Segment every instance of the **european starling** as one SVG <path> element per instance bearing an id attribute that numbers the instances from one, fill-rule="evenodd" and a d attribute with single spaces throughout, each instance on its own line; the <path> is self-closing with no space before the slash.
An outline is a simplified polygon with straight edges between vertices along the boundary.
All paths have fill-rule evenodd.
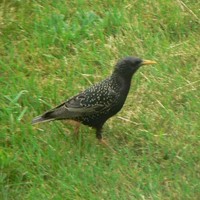
<path id="1" fill-rule="evenodd" d="M 84 91 L 73 97 L 65 101 L 65 102 L 49 111 L 45 112 L 44 114 L 33 119 L 32 124 L 49 121 L 56 120 L 71 119 L 96 129 L 96 137 L 101 140 L 102 138 L 102 128 L 105 122 L 111 117 L 121 110 L 123 106 L 129 91 L 133 74 L 139 69 L 142 65 L 155 64 L 156 62 L 148 60 L 143 60 L 139 58 L 133 57 L 126 57 L 117 63 L 111 76 L 104 80 L 92 86 Z"/>

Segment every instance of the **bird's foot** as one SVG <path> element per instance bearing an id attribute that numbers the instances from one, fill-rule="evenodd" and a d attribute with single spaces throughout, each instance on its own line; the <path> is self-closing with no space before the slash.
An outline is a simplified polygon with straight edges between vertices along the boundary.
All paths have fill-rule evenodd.
<path id="1" fill-rule="evenodd" d="M 100 144 L 101 144 L 106 147 L 109 148 L 112 152 L 116 153 L 116 152 L 109 144 L 109 142 L 102 138 L 100 139 L 99 140 Z"/>
<path id="2" fill-rule="evenodd" d="M 73 127 L 74 125 L 74 134 L 77 138 L 79 135 L 79 130 L 81 123 L 73 120 L 68 120 L 68 123 L 72 125 Z"/>
<path id="3" fill-rule="evenodd" d="M 101 138 L 102 139 L 99 139 L 100 144 L 101 144 L 108 147 L 109 145 L 109 144 L 105 139 Z"/>

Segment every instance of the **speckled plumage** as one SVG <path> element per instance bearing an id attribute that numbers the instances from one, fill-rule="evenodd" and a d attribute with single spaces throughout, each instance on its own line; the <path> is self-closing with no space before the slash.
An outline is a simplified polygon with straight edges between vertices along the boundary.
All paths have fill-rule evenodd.
<path id="1" fill-rule="evenodd" d="M 142 60 L 138 58 L 132 57 L 126 57 L 117 63 L 113 72 L 111 76 L 101 82 L 94 85 L 82 92 L 66 101 L 60 105 L 53 109 L 36 118 L 32 122 L 33 124 L 48 121 L 54 120 L 71 119 L 82 123 L 96 129 L 96 135 L 98 139 L 102 139 L 102 128 L 105 122 L 111 117 L 120 111 L 125 101 L 130 88 L 131 80 L 133 75 L 141 65 L 150 64 L 154 64 L 154 61 L 148 61 Z"/>

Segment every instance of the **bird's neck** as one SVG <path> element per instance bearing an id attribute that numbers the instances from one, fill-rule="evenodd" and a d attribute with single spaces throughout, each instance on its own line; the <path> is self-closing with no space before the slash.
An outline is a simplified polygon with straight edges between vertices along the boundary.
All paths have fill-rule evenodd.
<path id="1" fill-rule="evenodd" d="M 112 75 L 113 80 L 115 81 L 119 88 L 120 92 L 121 92 L 125 95 L 127 95 L 129 91 L 131 83 L 132 75 L 128 75 L 124 76 L 120 74 L 121 75 L 114 73 Z"/>

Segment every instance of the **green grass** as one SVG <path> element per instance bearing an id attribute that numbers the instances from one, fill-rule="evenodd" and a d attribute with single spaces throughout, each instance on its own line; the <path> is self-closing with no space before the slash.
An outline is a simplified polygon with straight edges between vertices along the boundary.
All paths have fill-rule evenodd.
<path id="1" fill-rule="evenodd" d="M 3 0 L 0 5 L 0 134 L 0 199 L 6 200 L 27 199 L 41 200 L 54 199 L 132 199 L 173 199 L 177 200 L 190 199 L 199 199 L 200 193 L 200 65 L 200 48 L 199 44 L 200 22 L 199 5 L 198 1 L 174 1 L 170 0 L 162 1 L 73 1 L 45 1 Z M 66 122 L 54 122 L 32 126 L 30 122 L 36 116 L 58 104 L 92 84 L 105 78 L 110 74 L 116 61 L 127 55 L 133 55 L 157 61 L 158 65 L 144 67 L 134 76 L 130 93 L 122 111 L 108 121 L 104 127 L 104 136 L 114 151 L 99 144 L 95 137 L 94 130 L 82 125 L 78 140 L 73 134 L 73 126 Z"/>

